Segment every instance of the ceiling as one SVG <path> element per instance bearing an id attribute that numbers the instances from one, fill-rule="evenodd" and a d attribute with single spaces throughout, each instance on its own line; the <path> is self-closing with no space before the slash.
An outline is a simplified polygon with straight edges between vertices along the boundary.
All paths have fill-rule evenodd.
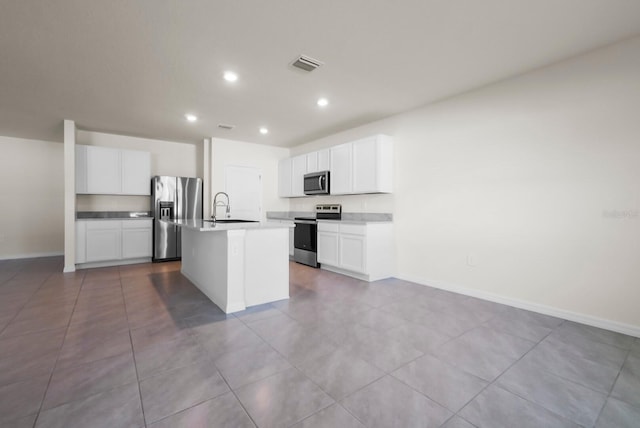
<path id="1" fill-rule="evenodd" d="M 62 141 L 62 119 L 72 119 L 83 129 L 194 143 L 210 136 L 282 146 L 292 146 L 458 94 L 640 33 L 640 0 L 324 0 L 276 0 L 272 1 L 222 0 L 0 0 L 0 135 Z M 301 53 L 323 61 L 325 65 L 307 74 L 288 65 Z M 232 84 L 221 79 L 225 70 L 235 70 L 240 79 Z M 220 122 L 237 126 L 231 132 L 216 128 Z M 331 101 L 325 109 L 315 103 L 322 95 Z M 197 114 L 199 121 L 187 124 L 184 113 Z M 271 130 L 267 135 L 259 135 L 261 125 Z"/>

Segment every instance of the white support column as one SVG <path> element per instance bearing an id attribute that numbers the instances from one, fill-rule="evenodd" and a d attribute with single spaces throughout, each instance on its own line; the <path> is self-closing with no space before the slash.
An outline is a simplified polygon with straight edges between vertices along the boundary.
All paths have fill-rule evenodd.
<path id="1" fill-rule="evenodd" d="M 203 214 L 203 218 L 210 218 L 211 214 L 212 180 L 212 143 L 211 139 L 204 139 L 203 144 Z"/>
<path id="2" fill-rule="evenodd" d="M 64 268 L 64 272 L 75 272 L 75 210 L 76 199 L 75 190 L 75 157 L 76 129 L 75 122 L 71 120 L 64 120 Z"/>

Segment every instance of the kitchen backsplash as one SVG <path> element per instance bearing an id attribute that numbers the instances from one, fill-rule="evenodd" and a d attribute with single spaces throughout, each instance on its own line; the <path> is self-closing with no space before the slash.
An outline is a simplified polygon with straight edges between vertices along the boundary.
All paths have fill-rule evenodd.
<path id="1" fill-rule="evenodd" d="M 394 213 L 394 194 L 367 194 L 365 195 L 325 196 L 321 196 L 298 198 L 290 198 L 290 211 L 302 211 L 313 212 L 316 204 L 342 204 L 342 213 L 349 212 L 388 213 Z"/>
<path id="2" fill-rule="evenodd" d="M 76 195 L 76 211 L 150 211 L 150 196 L 131 196 L 109 195 Z"/>

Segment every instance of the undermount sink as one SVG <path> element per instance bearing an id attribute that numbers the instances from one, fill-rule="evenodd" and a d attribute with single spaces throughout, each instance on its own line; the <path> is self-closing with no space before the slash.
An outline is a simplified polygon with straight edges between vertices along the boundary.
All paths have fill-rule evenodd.
<path id="1" fill-rule="evenodd" d="M 225 223 L 257 223 L 258 221 L 249 220 L 233 219 L 219 219 L 215 220 L 209 219 L 202 220 L 206 222 Z"/>

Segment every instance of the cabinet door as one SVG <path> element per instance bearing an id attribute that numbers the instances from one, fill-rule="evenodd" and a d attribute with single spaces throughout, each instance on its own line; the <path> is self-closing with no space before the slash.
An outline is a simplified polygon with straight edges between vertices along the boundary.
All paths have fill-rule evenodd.
<path id="1" fill-rule="evenodd" d="M 321 171 L 318 167 L 318 152 L 307 153 L 306 158 L 307 163 L 306 170 L 307 173 L 316 172 Z"/>
<path id="2" fill-rule="evenodd" d="M 122 259 L 137 258 L 147 258 L 152 256 L 152 229 L 135 229 L 122 229 Z"/>
<path id="3" fill-rule="evenodd" d="M 87 172 L 87 193 L 94 194 L 117 194 L 121 193 L 121 187 L 120 150 L 110 148 L 94 146 L 86 146 Z"/>
<path id="4" fill-rule="evenodd" d="M 122 150 L 121 153 L 122 177 L 122 194 L 139 195 L 150 195 L 151 189 L 150 156 L 149 152 Z"/>
<path id="5" fill-rule="evenodd" d="M 338 257 L 339 253 L 339 241 L 337 233 L 317 231 L 317 259 L 319 263 L 335 266 L 339 266 L 339 261 Z"/>
<path id="6" fill-rule="evenodd" d="M 75 190 L 77 194 L 87 194 L 87 146 L 81 145 L 75 145 L 75 180 L 76 190 Z"/>
<path id="7" fill-rule="evenodd" d="M 377 178 L 378 172 L 378 159 L 376 138 L 370 138 L 357 141 L 353 143 L 353 193 L 369 193 L 376 192 L 378 188 Z"/>
<path id="8" fill-rule="evenodd" d="M 121 225 L 119 221 L 112 221 L 106 220 L 104 221 L 90 221 L 86 223 L 86 262 L 91 262 L 113 260 L 117 260 L 121 259 Z"/>
<path id="9" fill-rule="evenodd" d="M 86 221 L 78 220 L 76 222 L 76 263 L 86 263 Z"/>
<path id="10" fill-rule="evenodd" d="M 279 160 L 278 171 L 278 193 L 280 197 L 292 197 L 292 159 L 290 158 Z"/>
<path id="11" fill-rule="evenodd" d="M 339 234 L 339 266 L 344 269 L 360 273 L 366 273 L 366 238 L 363 236 L 343 234 Z"/>
<path id="12" fill-rule="evenodd" d="M 325 149 L 317 152 L 317 170 L 320 171 L 325 171 L 330 170 L 330 151 L 329 149 Z"/>
<path id="13" fill-rule="evenodd" d="M 331 194 L 347 194 L 352 193 L 352 144 L 350 143 L 341 145 L 330 148 L 330 165 L 331 163 L 330 190 Z"/>
<path id="14" fill-rule="evenodd" d="M 304 176 L 307 171 L 307 160 L 306 155 L 299 155 L 301 156 L 294 157 L 292 161 L 292 196 L 304 196 Z"/>

